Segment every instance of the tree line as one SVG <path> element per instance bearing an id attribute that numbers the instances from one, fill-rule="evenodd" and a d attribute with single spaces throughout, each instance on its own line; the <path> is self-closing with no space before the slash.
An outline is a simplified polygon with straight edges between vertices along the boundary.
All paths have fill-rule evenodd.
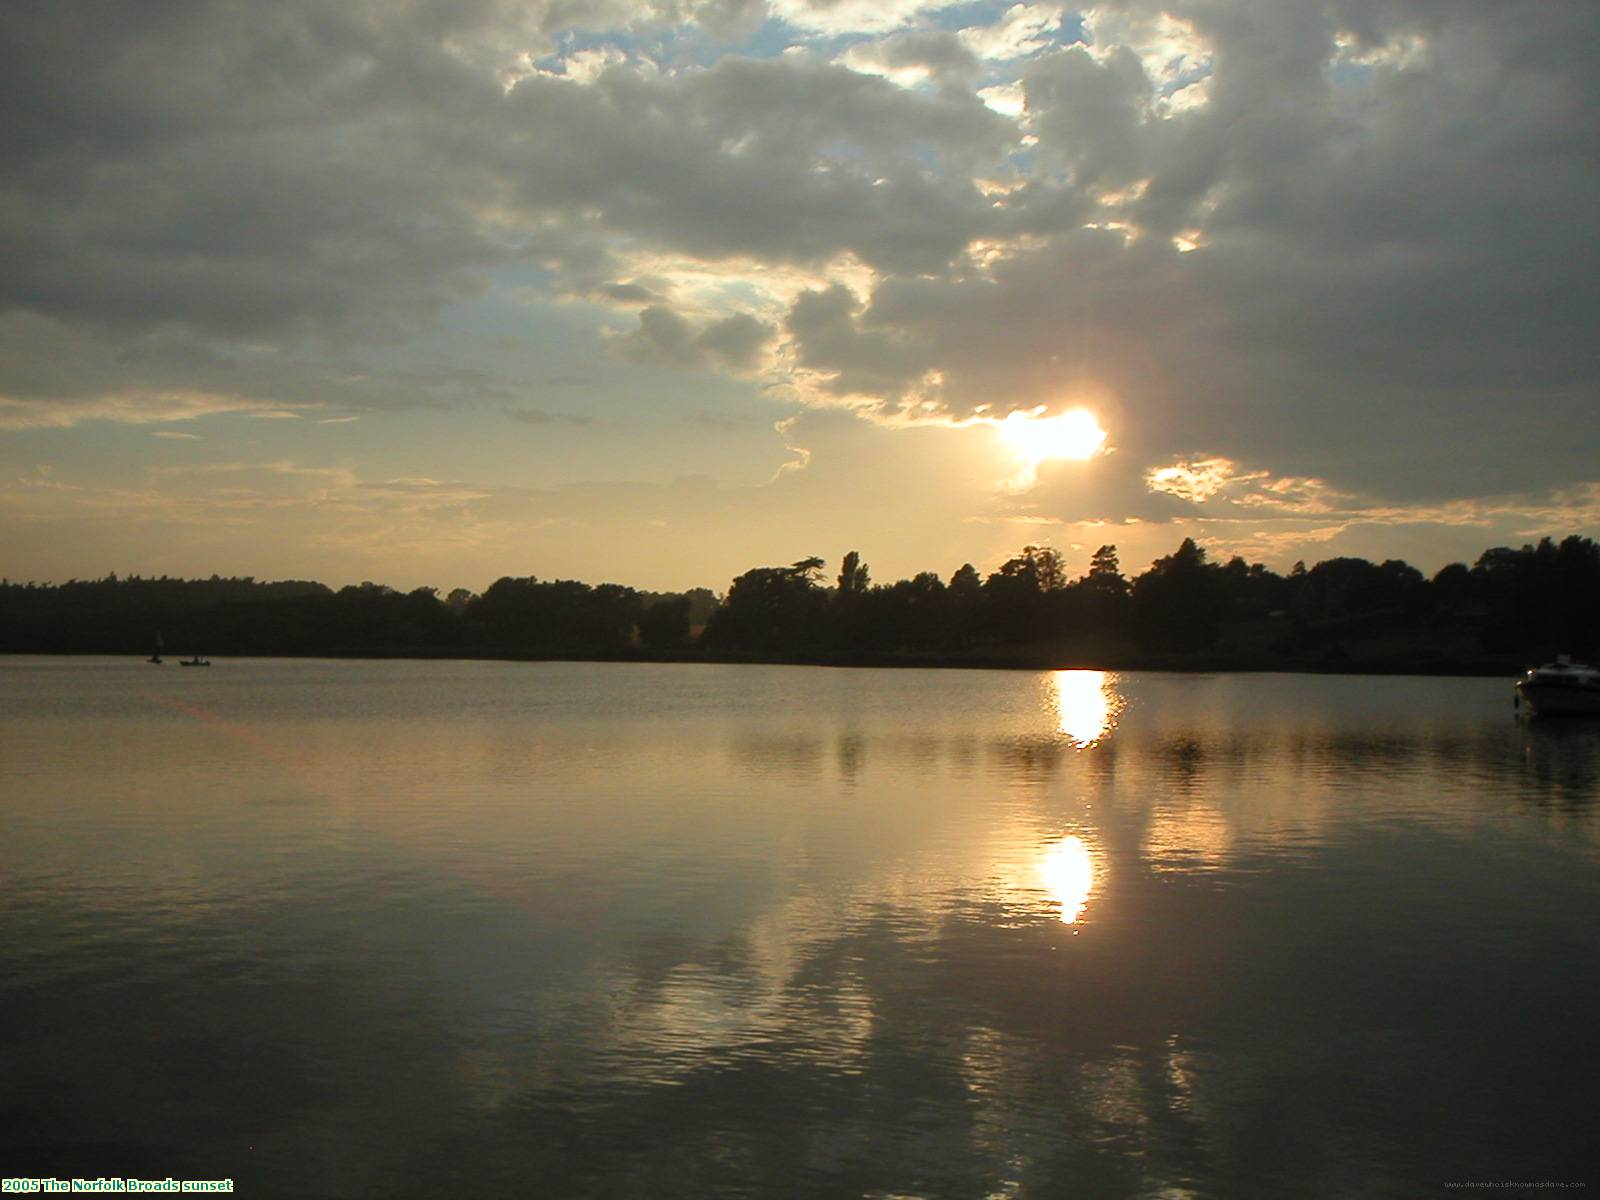
<path id="1" fill-rule="evenodd" d="M 1590 655 L 1596 650 L 1600 596 L 1600 546 L 1584 536 L 1485 551 L 1472 566 L 1454 562 L 1429 578 L 1405 562 L 1338 557 L 1280 574 L 1239 557 L 1216 562 L 1191 538 L 1132 578 L 1124 575 L 1115 545 L 1100 546 L 1083 575 L 1072 579 L 1058 550 L 1029 545 L 986 577 L 966 563 L 945 579 L 931 571 L 879 585 L 857 551 L 846 554 L 834 574 L 820 557 L 748 570 L 733 580 L 722 598 L 702 587 L 683 593 L 650 593 L 616 584 L 502 577 L 480 595 L 460 588 L 442 597 L 433 587 L 404 592 L 370 582 L 334 590 L 315 582 L 115 577 L 54 585 L 0 581 L 0 652 L 149 653 L 160 635 L 169 653 L 246 654 L 499 654 L 534 657 L 647 657 L 821 661 L 1071 661 L 1091 665 L 1218 663 L 1252 666 L 1383 663 L 1388 669 L 1459 665 L 1475 656 Z"/>

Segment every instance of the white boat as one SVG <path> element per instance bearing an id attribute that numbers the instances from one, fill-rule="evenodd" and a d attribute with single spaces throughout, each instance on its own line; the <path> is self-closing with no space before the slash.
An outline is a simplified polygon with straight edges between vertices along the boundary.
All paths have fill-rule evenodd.
<path id="1" fill-rule="evenodd" d="M 1561 655 L 1555 661 L 1530 670 L 1516 683 L 1517 696 L 1520 702 L 1526 704 L 1530 712 L 1537 715 L 1600 715 L 1600 669 L 1583 664 L 1574 663 L 1569 656 Z"/>

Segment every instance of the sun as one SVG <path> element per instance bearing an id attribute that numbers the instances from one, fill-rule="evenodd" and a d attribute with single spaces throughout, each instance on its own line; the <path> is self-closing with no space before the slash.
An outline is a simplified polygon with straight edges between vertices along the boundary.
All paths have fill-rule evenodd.
<path id="1" fill-rule="evenodd" d="M 1054 417 L 1042 416 L 1046 409 L 1041 406 L 1030 411 L 1015 411 L 995 423 L 1002 439 L 1031 467 L 1051 459 L 1086 460 L 1101 452 L 1108 436 L 1093 412 L 1085 408 L 1076 408 Z"/>

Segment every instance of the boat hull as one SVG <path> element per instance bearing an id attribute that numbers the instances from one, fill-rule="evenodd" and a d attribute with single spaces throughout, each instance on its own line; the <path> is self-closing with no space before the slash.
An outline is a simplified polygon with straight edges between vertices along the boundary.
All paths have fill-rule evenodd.
<path id="1" fill-rule="evenodd" d="M 1600 715 L 1600 688 L 1585 685 L 1551 682 L 1524 682 L 1518 685 L 1518 691 L 1524 703 L 1533 714 L 1544 716 L 1573 715 L 1579 716 Z"/>

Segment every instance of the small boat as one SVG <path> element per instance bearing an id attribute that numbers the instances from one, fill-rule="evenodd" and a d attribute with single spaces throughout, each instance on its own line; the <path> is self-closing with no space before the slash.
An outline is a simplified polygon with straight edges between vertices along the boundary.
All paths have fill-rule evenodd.
<path id="1" fill-rule="evenodd" d="M 192 659 L 179 661 L 179 665 L 185 667 L 208 667 L 211 665 L 210 660 L 201 658 L 197 653 Z"/>
<path id="2" fill-rule="evenodd" d="M 163 647 L 163 641 L 160 633 L 158 631 L 155 638 L 155 648 L 152 656 L 146 661 L 153 664 L 162 664 L 163 660 L 161 654 Z"/>
<path id="3" fill-rule="evenodd" d="M 1600 669 L 1583 664 L 1574 663 L 1568 655 L 1560 655 L 1556 661 L 1529 670 L 1515 685 L 1518 703 L 1525 703 L 1533 715 L 1600 715 Z"/>

